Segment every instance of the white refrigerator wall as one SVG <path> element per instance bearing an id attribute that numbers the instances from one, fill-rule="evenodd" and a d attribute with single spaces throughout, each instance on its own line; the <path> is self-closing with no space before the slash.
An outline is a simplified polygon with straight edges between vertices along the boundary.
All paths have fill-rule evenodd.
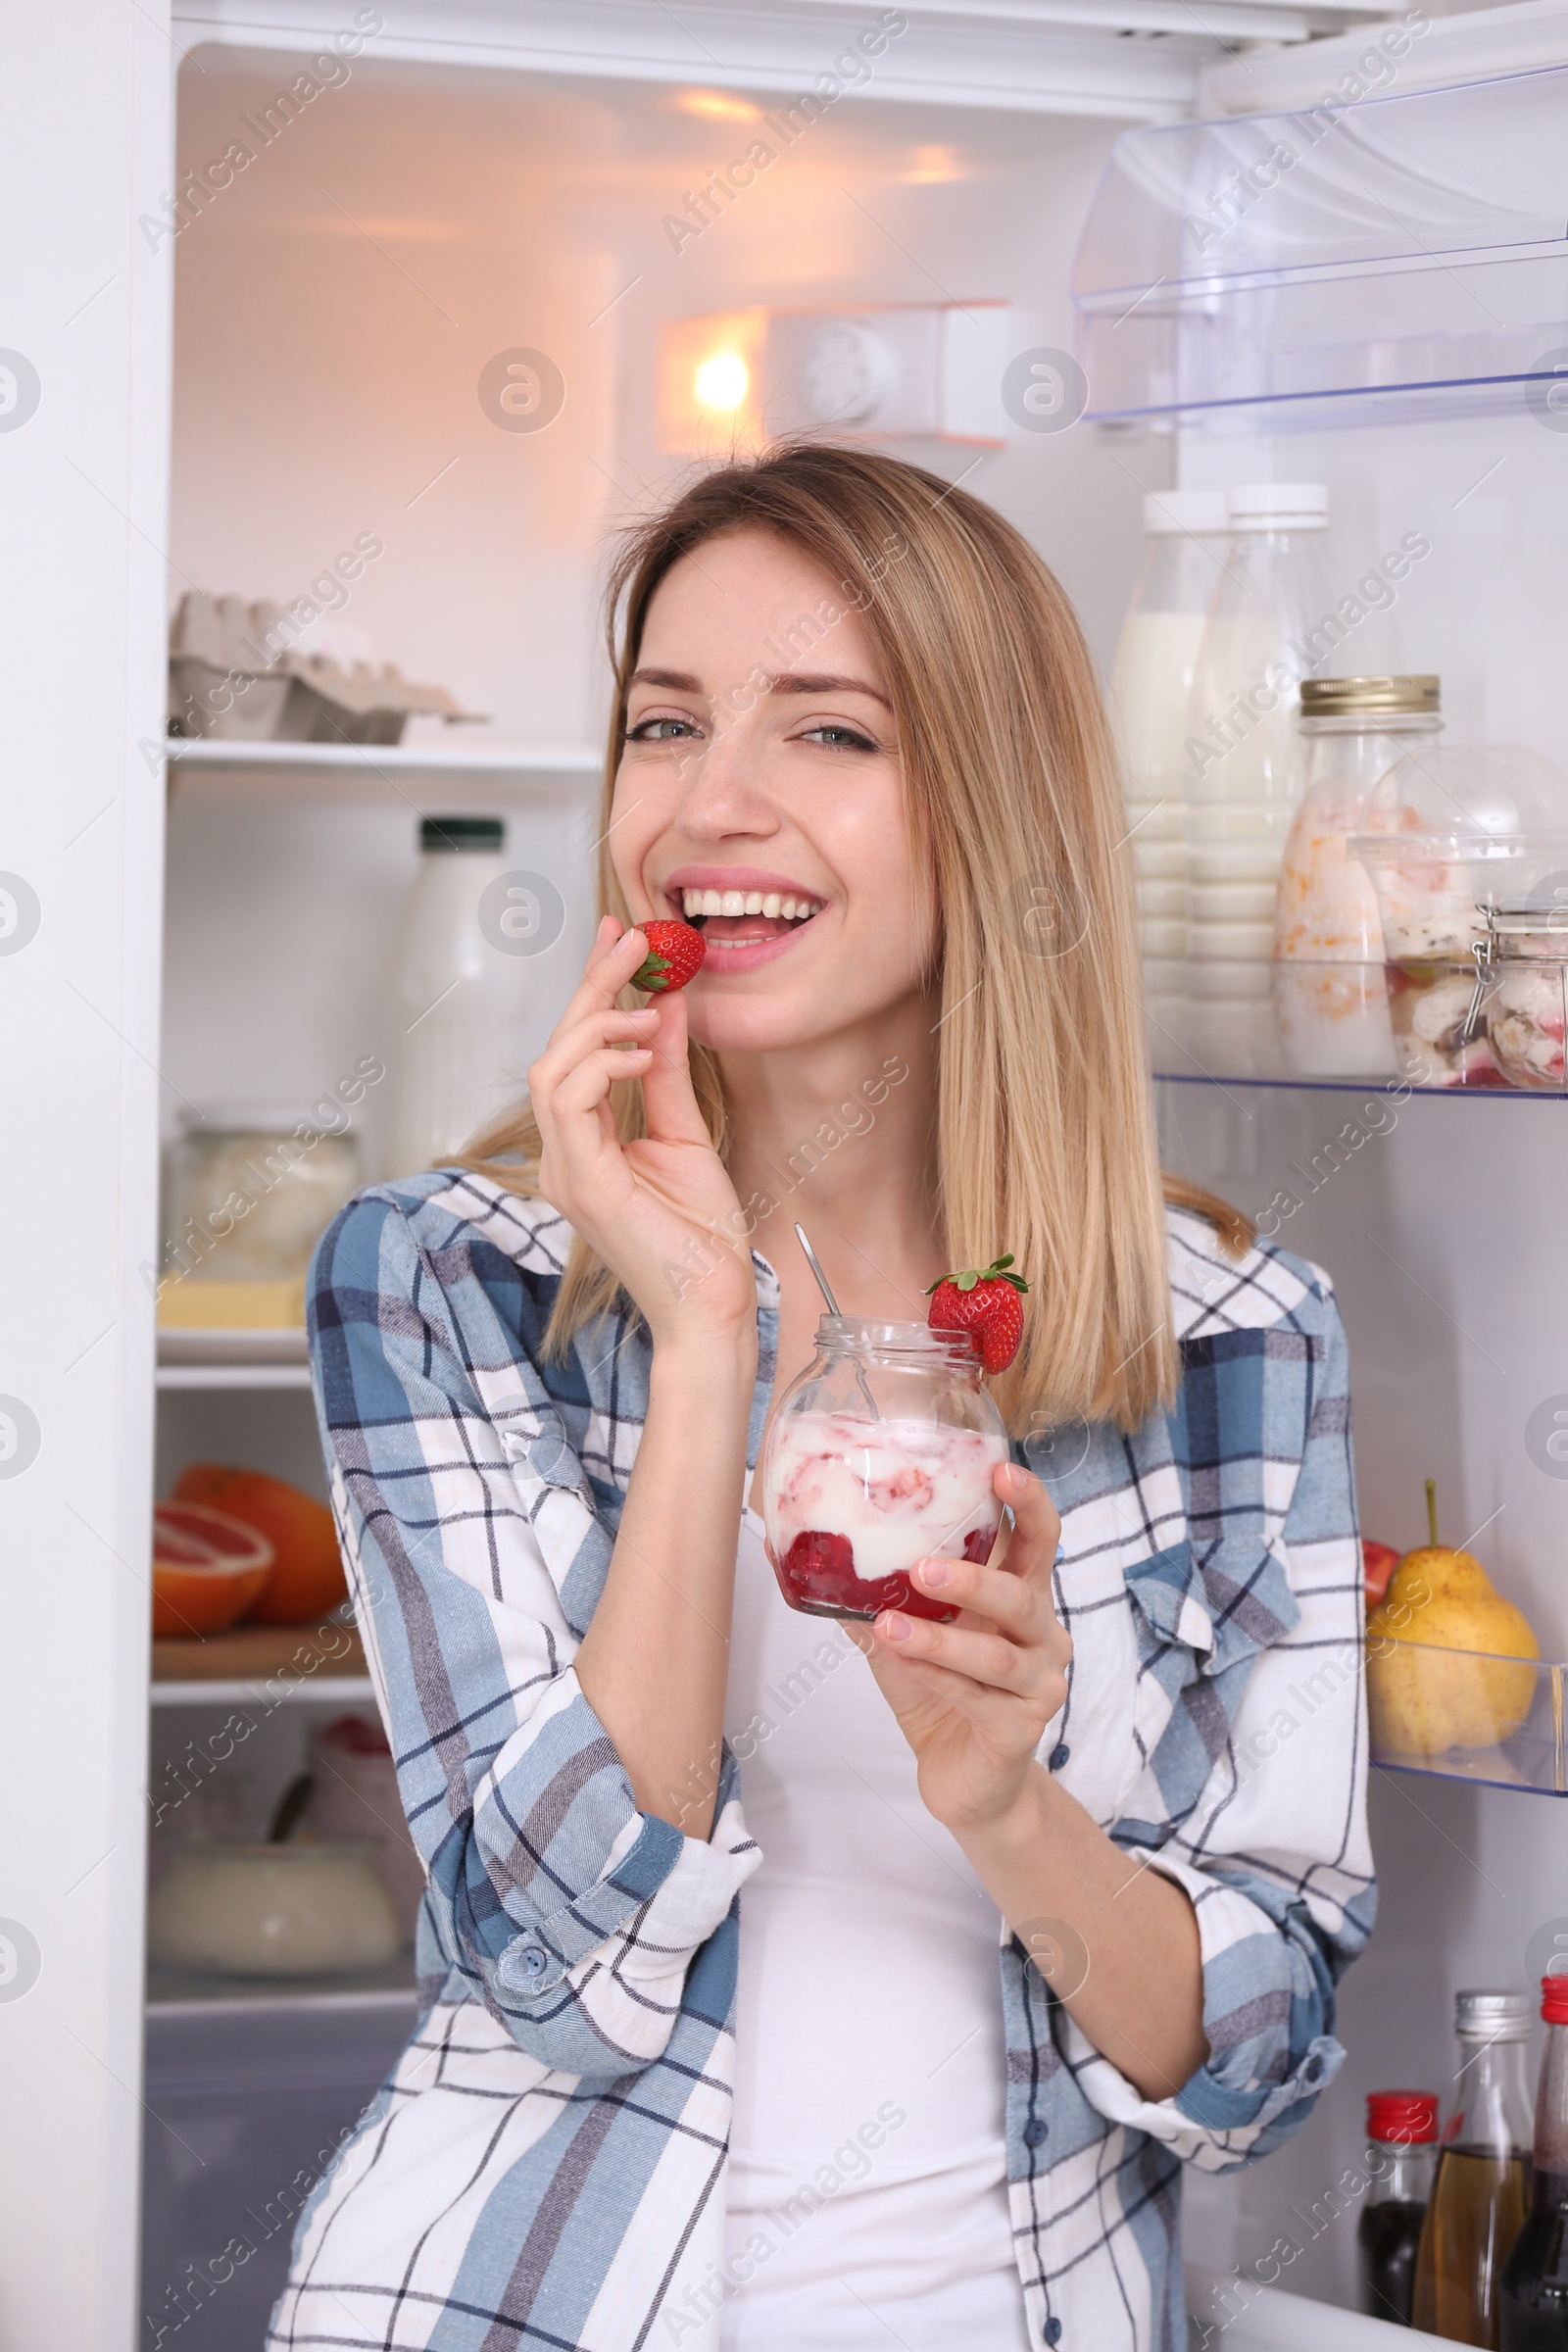
<path id="1" fill-rule="evenodd" d="M 1066 284 L 1074 238 L 1116 124 L 845 98 L 679 252 L 663 219 L 757 135 L 763 105 L 732 93 L 442 72 L 363 61 L 263 147 L 257 134 L 294 61 L 207 47 L 180 74 L 181 167 L 204 162 L 243 135 L 257 159 L 174 238 L 177 311 L 171 599 L 192 586 L 291 603 L 364 533 L 380 543 L 339 613 L 413 676 L 442 683 L 491 723 L 446 733 L 446 743 L 598 744 L 607 706 L 598 601 L 610 535 L 657 504 L 691 462 L 661 447 L 659 335 L 664 321 L 750 307 L 1008 301 L 1011 350 L 1072 346 Z M 418 786 L 400 777 L 374 808 L 232 802 L 182 781 L 172 799 L 166 1043 L 171 1080 L 192 1102 L 310 1099 L 363 1054 L 396 1052 L 386 982 L 392 929 L 415 867 Z M 1141 553 L 1141 489 L 1169 479 L 1171 436 L 1023 433 L 997 401 L 998 449 L 909 441 L 906 453 L 1001 505 L 1059 570 L 1105 663 Z M 597 793 L 589 782 L 510 804 L 509 857 L 556 880 L 571 915 L 559 946 L 539 959 L 524 1063 L 546 1035 L 586 951 Z M 535 434 L 498 429 L 479 402 L 479 376 L 496 353 L 542 349 L 566 382 L 561 415 Z M 362 1115 L 373 1166 L 390 1090 L 379 1088 Z M 478 812 L 509 806 L 478 780 L 466 805 Z M 437 746 L 439 723 L 416 720 L 407 740 Z"/>

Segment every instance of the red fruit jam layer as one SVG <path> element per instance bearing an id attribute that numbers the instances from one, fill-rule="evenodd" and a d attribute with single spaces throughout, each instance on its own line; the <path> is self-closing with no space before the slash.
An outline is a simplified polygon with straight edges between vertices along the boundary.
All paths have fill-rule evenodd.
<path id="1" fill-rule="evenodd" d="M 940 1622 L 950 1622 L 958 1611 L 912 1587 L 903 1573 L 873 1580 L 856 1575 L 852 1541 L 840 1534 L 807 1530 L 794 1539 L 782 1562 L 773 1562 L 783 1596 L 792 1607 L 809 1613 L 870 1621 L 886 1608 Z M 982 1563 L 989 1557 L 1001 1523 L 971 1531 L 964 1539 L 963 1557 Z"/>

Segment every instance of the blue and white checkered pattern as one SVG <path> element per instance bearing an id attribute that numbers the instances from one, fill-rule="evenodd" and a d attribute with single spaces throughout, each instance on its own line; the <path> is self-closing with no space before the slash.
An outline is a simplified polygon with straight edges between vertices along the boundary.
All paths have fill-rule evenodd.
<path id="1" fill-rule="evenodd" d="M 649 1343 L 633 1321 L 609 1316 L 582 1332 L 566 1361 L 544 1364 L 540 1345 L 570 1235 L 552 1209 L 450 1169 L 361 1194 L 322 1238 L 312 1276 L 311 1342 L 334 1503 L 372 1673 L 428 1884 L 419 1926 L 420 2021 L 407 2051 L 307 2208 L 268 2343 L 374 2352 L 631 2351 L 651 2342 L 716 2352 L 724 2295 L 724 2198 L 740 1890 L 760 1857 L 746 1831 L 739 1768 L 726 1755 L 712 1834 L 703 1842 L 637 1811 L 627 1778 L 571 1667 L 605 1580 L 648 1397 Z M 1107 1425 L 1085 1432 L 1076 1467 L 1045 1472 L 1063 1521 L 1056 1602 L 1075 1643 L 1070 1691 L 1040 1752 L 1117 1840 L 1189 1890 L 1200 1930 L 1209 2061 L 1172 2099 L 1150 2102 L 1094 2049 L 1014 1939 L 1001 1948 L 1010 2198 L 1030 2337 L 1074 2352 L 1175 2352 L 1185 2341 L 1179 2260 L 1180 2166 L 1230 2167 L 1267 2150 L 1302 2120 L 1343 2057 L 1333 2036 L 1335 1982 L 1370 1933 L 1374 1900 L 1366 1829 L 1362 1623 L 1343 1330 L 1326 1277 L 1267 1244 L 1233 1262 L 1200 1217 L 1170 1213 L 1172 1309 L 1185 1368 L 1179 1406 L 1129 1438 Z M 758 1258 L 761 1361 L 751 1429 L 754 1460 L 775 1369 L 777 1280 Z"/>

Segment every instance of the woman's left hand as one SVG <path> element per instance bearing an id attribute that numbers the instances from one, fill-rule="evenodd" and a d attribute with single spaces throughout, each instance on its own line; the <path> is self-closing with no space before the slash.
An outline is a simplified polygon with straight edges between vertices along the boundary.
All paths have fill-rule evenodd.
<path id="1" fill-rule="evenodd" d="M 1004 1566 L 941 1557 L 916 1563 L 912 1580 L 925 1593 L 959 1606 L 957 1619 L 944 1625 L 893 1610 L 878 1616 L 867 1660 L 916 1758 L 921 1798 L 931 1814 L 959 1837 L 998 1821 L 1018 1799 L 1047 1725 L 1065 1701 L 1071 1642 L 1054 1613 L 1051 1583 L 1060 1530 L 1059 1517 L 1040 1481 L 1012 1463 L 996 1471 L 995 1490 L 1015 1515 Z"/>

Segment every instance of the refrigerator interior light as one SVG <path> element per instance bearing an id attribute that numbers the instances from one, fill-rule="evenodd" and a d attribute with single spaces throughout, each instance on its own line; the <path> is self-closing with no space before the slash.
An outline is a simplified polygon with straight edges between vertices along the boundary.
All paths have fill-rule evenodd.
<path id="1" fill-rule="evenodd" d="M 694 380 L 695 398 L 700 407 L 711 410 L 734 411 L 744 404 L 750 385 L 750 371 L 743 357 L 736 351 L 726 350 L 711 354 L 698 364 Z"/>
<path id="2" fill-rule="evenodd" d="M 1008 438 L 1000 388 L 1009 354 L 1010 309 L 1004 302 L 882 306 L 850 311 L 754 310 L 670 322 L 663 330 L 662 425 L 665 449 L 686 454 L 709 454 L 721 434 L 738 447 L 782 434 L 822 431 L 888 439 L 927 439 L 1002 447 Z"/>
<path id="3" fill-rule="evenodd" d="M 721 450 L 742 449 L 760 444 L 764 431 L 759 393 L 760 367 L 768 323 L 766 311 L 753 309 L 666 322 L 662 332 L 660 416 L 662 445 L 669 454 L 710 457 Z"/>

